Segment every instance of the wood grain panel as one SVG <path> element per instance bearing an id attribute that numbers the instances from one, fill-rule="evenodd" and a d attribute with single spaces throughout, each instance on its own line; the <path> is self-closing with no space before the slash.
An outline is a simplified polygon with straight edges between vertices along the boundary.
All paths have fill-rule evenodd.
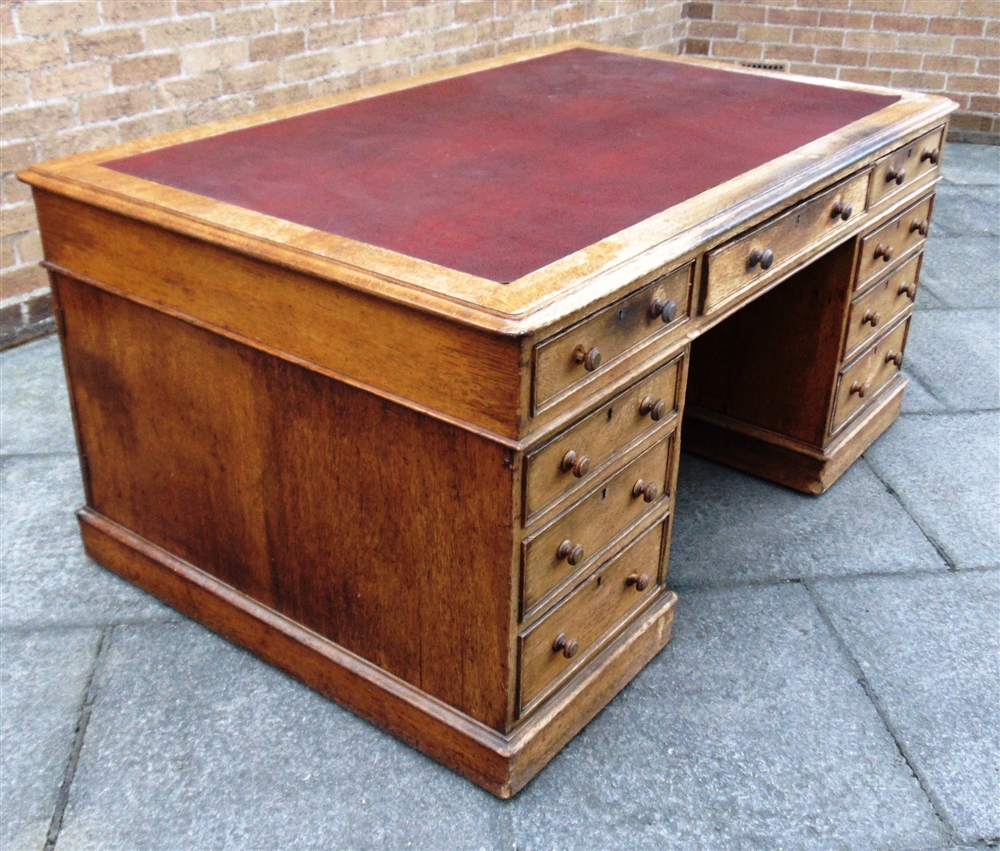
<path id="1" fill-rule="evenodd" d="M 517 438 L 520 381 L 519 346 L 515 338 L 492 335 L 325 281 L 283 269 L 234 252 L 44 192 L 35 191 L 47 262 L 241 337 L 268 350 L 296 357 L 458 419 L 511 438 Z"/>
<path id="2" fill-rule="evenodd" d="M 506 727 L 510 607 L 513 563 L 512 461 L 504 447 L 349 386 L 63 276 L 56 276 L 57 297 L 63 314 L 64 345 L 84 454 L 90 471 L 92 508 L 264 604 L 499 731 Z"/>

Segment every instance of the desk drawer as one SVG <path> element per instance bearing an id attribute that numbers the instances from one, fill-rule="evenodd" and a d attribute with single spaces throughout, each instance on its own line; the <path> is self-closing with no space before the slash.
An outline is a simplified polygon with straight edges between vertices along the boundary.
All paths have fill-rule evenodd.
<path id="1" fill-rule="evenodd" d="M 855 298 L 851 305 L 848 318 L 848 326 L 844 349 L 845 359 L 849 359 L 853 352 L 895 321 L 896 317 L 912 303 L 916 295 L 918 275 L 922 255 L 917 254 L 890 275 L 879 281 L 863 294 Z"/>
<path id="2" fill-rule="evenodd" d="M 916 179 L 938 170 L 944 130 L 943 126 L 931 132 L 881 158 L 876 164 L 873 176 L 870 193 L 870 203 L 873 207 L 877 202 L 909 187 Z"/>
<path id="3" fill-rule="evenodd" d="M 923 243 L 928 232 L 933 198 L 927 197 L 866 236 L 861 241 L 860 256 L 856 288 L 861 289 L 874 276 L 895 265 L 902 256 L 913 248 Z"/>
<path id="4" fill-rule="evenodd" d="M 596 481 L 606 463 L 621 450 L 671 419 L 678 407 L 683 355 L 672 360 L 647 377 L 612 399 L 541 447 L 528 454 L 525 463 L 525 516 L 527 520 L 561 494 L 587 482 Z"/>
<path id="5" fill-rule="evenodd" d="M 551 612 L 519 637 L 520 679 L 520 709 L 522 714 L 567 676 L 586 662 L 629 616 L 655 596 L 660 589 L 660 563 L 665 520 L 643 533 L 625 549 L 592 574 Z"/>
<path id="6" fill-rule="evenodd" d="M 900 369 L 910 320 L 907 318 L 859 356 L 853 363 L 842 371 L 838 380 L 837 393 L 831 429 L 831 435 L 863 408 Z"/>
<path id="7" fill-rule="evenodd" d="M 689 317 L 693 264 L 689 264 L 660 278 L 625 298 L 601 310 L 560 334 L 541 343 L 535 348 L 533 409 L 536 414 L 591 376 L 599 375 L 637 346 L 677 326 Z"/>
<path id="8" fill-rule="evenodd" d="M 674 435 L 672 434 L 646 451 L 610 478 L 599 484 L 591 493 L 522 544 L 523 560 L 522 600 L 524 613 L 528 613 L 556 586 L 575 573 L 585 571 L 596 554 L 617 534 L 647 511 L 655 510 L 669 498 L 668 489 L 671 479 L 671 462 L 674 455 Z"/>
<path id="9" fill-rule="evenodd" d="M 783 274 L 800 262 L 802 255 L 831 234 L 849 228 L 848 219 L 865 211 L 869 172 L 865 171 L 794 207 L 783 215 L 708 253 L 707 258 L 708 271 L 703 313 L 710 313 L 722 307 L 738 294 Z"/>

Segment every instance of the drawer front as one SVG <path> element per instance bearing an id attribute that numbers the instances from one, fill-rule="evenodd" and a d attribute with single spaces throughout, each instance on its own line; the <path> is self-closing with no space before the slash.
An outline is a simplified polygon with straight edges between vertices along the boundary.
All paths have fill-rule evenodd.
<path id="1" fill-rule="evenodd" d="M 928 197 L 914 205 L 862 239 L 856 288 L 860 288 L 873 277 L 894 266 L 905 253 L 924 242 L 929 229 L 933 197 Z"/>
<path id="2" fill-rule="evenodd" d="M 614 398 L 543 446 L 527 455 L 525 474 L 525 514 L 527 519 L 564 492 L 588 482 L 596 481 L 605 463 L 620 450 L 664 423 L 677 410 L 682 356 L 674 359 L 649 376 Z"/>
<path id="3" fill-rule="evenodd" d="M 725 305 L 736 295 L 783 274 L 798 264 L 803 253 L 828 236 L 849 227 L 848 219 L 865 211 L 869 172 L 865 171 L 796 206 L 776 219 L 710 252 L 707 256 L 708 273 L 703 312 L 710 313 Z"/>
<path id="4" fill-rule="evenodd" d="M 582 382 L 603 373 L 635 348 L 671 330 L 689 318 L 693 269 L 693 262 L 662 277 L 629 296 L 601 310 L 564 332 L 536 346 L 534 356 L 534 386 L 533 411 L 537 413 L 564 396 Z"/>
<path id="5" fill-rule="evenodd" d="M 831 433 L 835 432 L 861 410 L 900 369 L 910 320 L 907 318 L 859 356 L 839 377 Z"/>
<path id="6" fill-rule="evenodd" d="M 576 588 L 559 606 L 519 637 L 520 665 L 520 708 L 522 713 L 554 688 L 563 677 L 583 665 L 624 620 L 659 592 L 661 547 L 665 525 L 662 521 L 648 530 Z"/>
<path id="7" fill-rule="evenodd" d="M 880 280 L 870 289 L 853 300 L 850 307 L 844 353 L 847 360 L 852 353 L 891 324 L 915 300 L 918 277 L 922 254 L 918 254 L 909 260 L 890 275 Z"/>
<path id="8" fill-rule="evenodd" d="M 938 170 L 941 152 L 944 127 L 931 132 L 881 158 L 876 164 L 871 185 L 870 198 L 871 205 L 907 188 L 918 178 Z"/>
<path id="9" fill-rule="evenodd" d="M 645 512 L 656 509 L 669 498 L 670 466 L 673 453 L 674 435 L 672 434 L 646 451 L 610 478 L 598 484 L 596 488 L 575 505 L 522 544 L 523 562 L 522 600 L 524 613 L 528 613 L 550 591 L 574 573 L 586 571 L 596 554 L 616 535 Z"/>

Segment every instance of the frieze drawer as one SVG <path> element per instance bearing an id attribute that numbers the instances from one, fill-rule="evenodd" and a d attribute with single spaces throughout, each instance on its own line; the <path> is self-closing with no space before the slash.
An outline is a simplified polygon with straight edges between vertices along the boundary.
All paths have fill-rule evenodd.
<path id="1" fill-rule="evenodd" d="M 870 171 L 865 171 L 797 205 L 779 217 L 708 253 L 707 258 L 707 281 L 702 313 L 709 314 L 723 307 L 739 294 L 775 278 L 801 265 L 802 256 L 834 234 L 853 226 L 851 219 L 865 212 Z"/>
<path id="2" fill-rule="evenodd" d="M 599 376 L 638 347 L 670 332 L 690 317 L 690 310 L 693 264 L 689 264 L 659 278 L 636 292 L 612 304 L 558 335 L 539 344 L 535 347 L 533 412 L 538 414 L 592 377 Z"/>

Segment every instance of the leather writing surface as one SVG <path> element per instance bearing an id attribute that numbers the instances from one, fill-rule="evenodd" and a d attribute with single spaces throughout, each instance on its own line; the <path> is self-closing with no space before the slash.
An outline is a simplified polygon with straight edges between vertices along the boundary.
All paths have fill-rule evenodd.
<path id="1" fill-rule="evenodd" d="M 898 98 L 587 49 L 570 50 L 281 120 L 102 164 L 109 168 L 496 281 L 507 283 L 887 106 Z"/>

